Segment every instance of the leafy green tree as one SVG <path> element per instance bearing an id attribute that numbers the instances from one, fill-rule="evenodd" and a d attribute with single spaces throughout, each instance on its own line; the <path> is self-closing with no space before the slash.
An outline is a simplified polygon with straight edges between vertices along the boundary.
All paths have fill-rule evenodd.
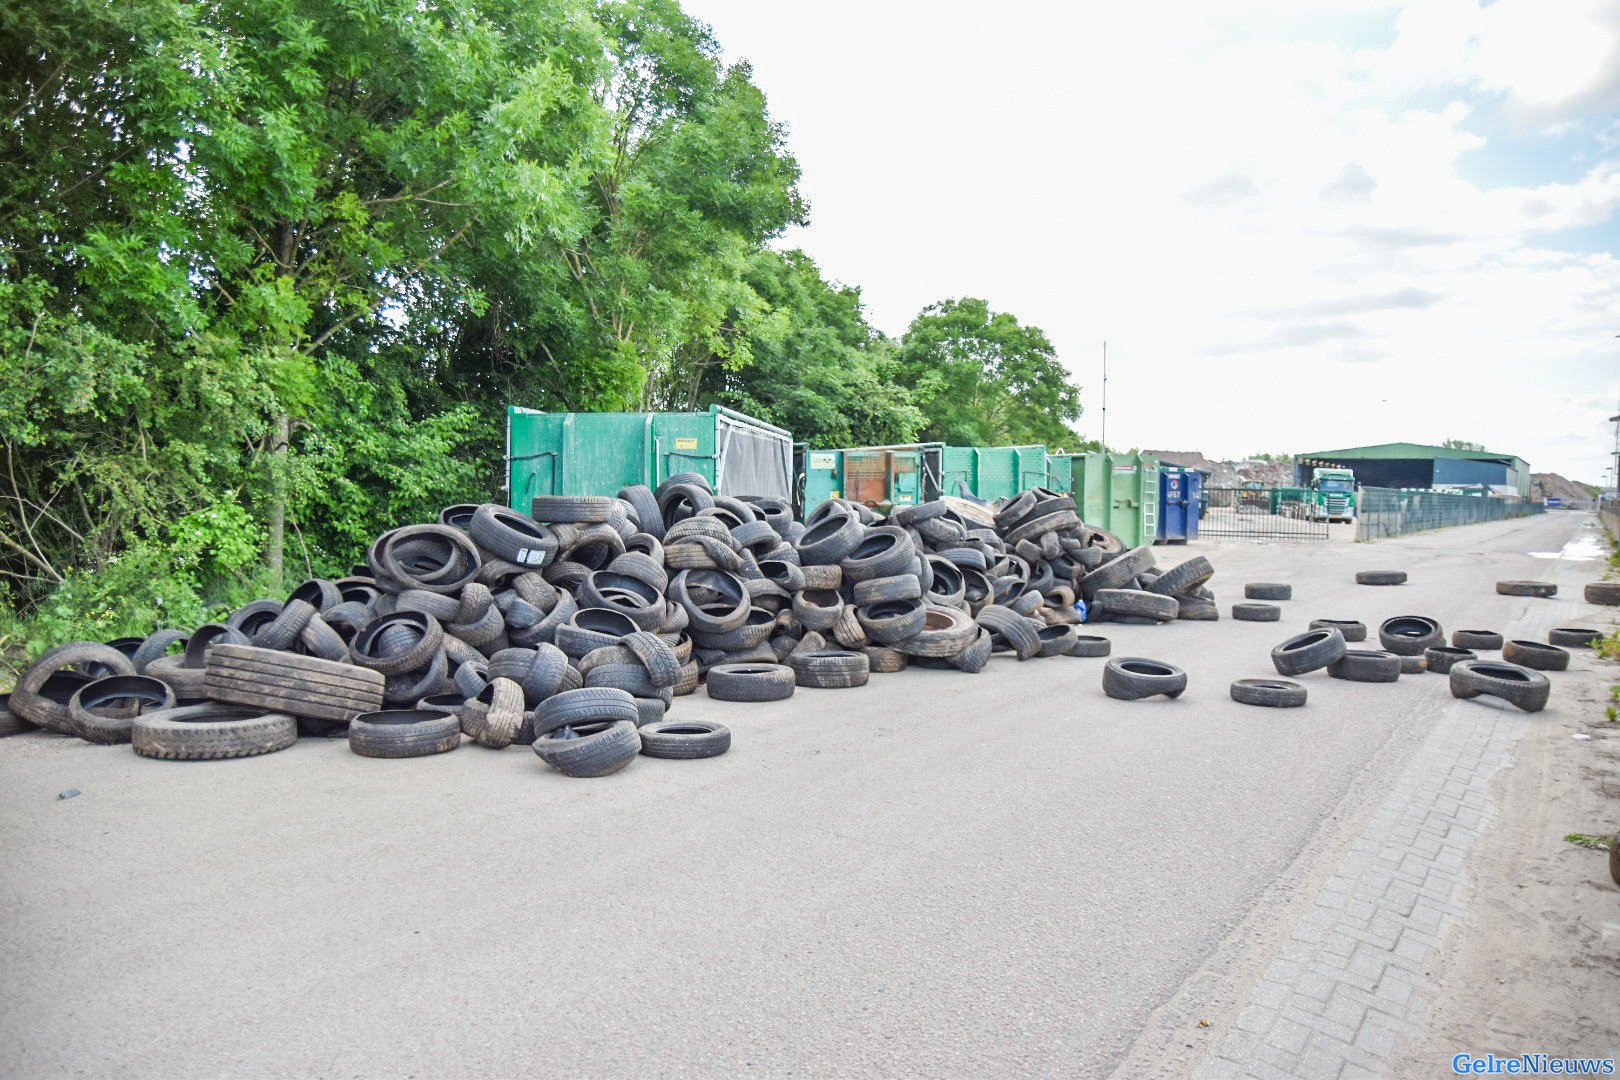
<path id="1" fill-rule="evenodd" d="M 1472 441 L 1454 438 L 1447 438 L 1441 442 L 1443 448 L 1467 451 L 1485 452 L 1485 445 Z"/>
<path id="2" fill-rule="evenodd" d="M 1020 323 L 1012 314 L 993 312 L 982 298 L 947 299 L 928 307 L 914 320 L 899 344 L 899 380 L 912 390 L 926 418 L 922 438 L 956 444 L 1000 445 L 1044 442 L 1053 449 L 1078 447 L 1083 441 L 1071 425 L 1079 419 L 1082 410 L 1079 393 L 1042 329 Z"/>
<path id="3" fill-rule="evenodd" d="M 751 259 L 744 281 L 766 307 L 767 314 L 751 323 L 746 344 L 747 364 L 711 354 L 691 404 L 713 400 L 785 427 L 813 446 L 832 447 L 893 444 L 915 440 L 924 418 L 907 389 L 897 382 L 892 344 L 866 320 L 858 289 L 833 285 L 825 280 L 813 261 L 801 251 L 778 252 L 768 249 L 757 252 Z"/>

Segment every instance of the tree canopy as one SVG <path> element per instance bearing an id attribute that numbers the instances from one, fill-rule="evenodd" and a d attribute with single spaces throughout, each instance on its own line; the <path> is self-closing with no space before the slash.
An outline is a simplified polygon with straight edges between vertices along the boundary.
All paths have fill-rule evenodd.
<path id="1" fill-rule="evenodd" d="M 823 446 L 939 437 L 978 442 L 1071 441 L 1079 403 L 1042 332 L 970 300 L 935 305 L 895 344 L 868 324 L 858 289 L 827 281 L 807 255 L 770 246 L 808 214 L 796 162 L 746 63 L 724 64 L 710 31 L 671 0 L 372 0 L 61 0 L 0 6 L 0 177 L 0 595 L 13 610 L 67 594 L 76 611 L 113 595 L 147 623 L 237 589 L 281 588 L 254 570 L 285 547 L 289 572 L 341 574 L 379 530 L 457 501 L 498 497 L 500 413 L 507 403 L 567 410 L 691 408 L 719 401 L 772 420 Z"/>
<path id="2" fill-rule="evenodd" d="M 926 308 L 912 323 L 899 344 L 899 375 L 927 417 L 921 434 L 927 440 L 972 445 L 1047 444 L 1054 448 L 1078 448 L 1083 441 L 1070 425 L 1082 414 L 1079 393 L 1042 329 L 1021 323 L 1011 314 L 993 311 L 983 299 L 966 298 L 941 301 Z"/>

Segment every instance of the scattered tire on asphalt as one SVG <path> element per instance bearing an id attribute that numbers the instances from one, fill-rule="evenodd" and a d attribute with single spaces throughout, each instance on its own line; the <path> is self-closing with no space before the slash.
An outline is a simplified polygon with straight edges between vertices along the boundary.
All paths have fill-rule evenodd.
<path id="1" fill-rule="evenodd" d="M 765 664 L 722 664 L 709 669 L 706 679 L 708 696 L 715 700 L 738 702 L 760 702 L 782 700 L 792 696 L 796 683 L 795 669 L 789 666 Z"/>
<path id="2" fill-rule="evenodd" d="M 1343 657 L 1327 668 L 1330 676 L 1347 681 L 1380 683 L 1397 681 L 1402 673 L 1400 657 L 1389 652 L 1366 650 L 1348 650 Z"/>
<path id="3" fill-rule="evenodd" d="M 1326 667 L 1343 657 L 1347 650 L 1345 641 L 1340 631 L 1334 628 L 1321 628 L 1291 637 L 1272 649 L 1271 658 L 1276 671 L 1283 676 L 1299 675 Z"/>
<path id="4" fill-rule="evenodd" d="M 1174 699 L 1185 691 L 1188 679 L 1185 671 L 1173 665 L 1160 661 L 1136 657 L 1118 657 L 1109 659 L 1103 670 L 1102 686 L 1106 696 L 1121 700 L 1138 700 L 1158 695 Z"/>
<path id="5" fill-rule="evenodd" d="M 461 742 L 462 732 L 458 713 L 432 709 L 379 710 L 357 716 L 347 725 L 350 751 L 360 756 L 385 759 L 430 756 L 456 749 Z"/>
<path id="6" fill-rule="evenodd" d="M 1557 584 L 1549 582 L 1529 580 L 1504 580 L 1496 582 L 1496 592 L 1501 595 L 1542 598 L 1549 598 L 1557 594 Z"/>
<path id="7" fill-rule="evenodd" d="M 1545 708 L 1550 695 L 1550 682 L 1544 674 L 1512 663 L 1497 661 L 1464 661 L 1456 664 L 1449 670 L 1450 690 L 1453 696 L 1460 699 L 1471 699 L 1483 695 L 1497 697 L 1526 712 L 1537 712 Z"/>
<path id="8" fill-rule="evenodd" d="M 1550 645 L 1582 648 L 1595 648 L 1605 635 L 1600 630 L 1583 628 L 1556 628 L 1549 631 L 1548 640 Z"/>
<path id="9" fill-rule="evenodd" d="M 1451 637 L 1451 646 L 1458 648 L 1476 650 L 1500 650 L 1504 643 L 1503 635 L 1495 631 L 1481 630 L 1456 630 Z"/>
<path id="10" fill-rule="evenodd" d="M 1620 605 L 1620 582 L 1597 582 L 1584 585 L 1583 596 L 1586 602 L 1593 604 L 1608 606 Z"/>
<path id="11" fill-rule="evenodd" d="M 724 725 L 707 721 L 671 721 L 665 720 L 643 726 L 640 731 L 642 755 L 655 758 L 686 760 L 713 757 L 726 753 L 731 746 L 731 733 Z"/>
<path id="12" fill-rule="evenodd" d="M 1292 599 L 1292 588 L 1290 584 L 1257 582 L 1244 585 L 1244 592 L 1245 598 L 1250 600 L 1283 601 Z"/>
<path id="13" fill-rule="evenodd" d="M 1362 571 L 1355 574 L 1355 580 L 1357 584 L 1374 586 L 1390 586 L 1404 584 L 1407 580 L 1407 572 L 1399 571 Z"/>
<path id="14" fill-rule="evenodd" d="M 1302 707 L 1307 701 L 1307 688 L 1295 681 L 1284 679 L 1263 679 L 1238 679 L 1230 685 L 1230 695 L 1233 700 L 1244 704 L 1268 707 Z"/>
<path id="15" fill-rule="evenodd" d="M 1235 603 L 1232 608 L 1232 618 L 1238 621 L 1271 622 L 1279 621 L 1281 617 L 1281 608 L 1271 603 L 1250 602 L 1250 603 Z"/>
<path id="16" fill-rule="evenodd" d="M 1540 671 L 1565 671 L 1570 662 L 1570 654 L 1567 650 L 1553 645 L 1524 640 L 1508 640 L 1502 648 L 1502 658 L 1505 662 Z"/>
<path id="17" fill-rule="evenodd" d="M 1473 650 L 1448 646 L 1433 646 L 1426 650 L 1423 656 L 1427 672 L 1446 674 L 1456 663 L 1479 659 Z"/>
<path id="18" fill-rule="evenodd" d="M 289 747 L 298 737 L 296 720 L 291 714 L 263 712 L 211 703 L 156 711 L 137 717 L 132 726 L 132 745 L 135 753 L 144 757 L 187 761 L 232 759 L 269 753 Z"/>
<path id="19" fill-rule="evenodd" d="M 1309 624 L 1310 629 L 1337 629 L 1347 643 L 1354 643 L 1366 640 L 1368 631 L 1364 623 L 1356 620 L 1316 619 Z"/>
<path id="20" fill-rule="evenodd" d="M 1427 617 L 1408 615 L 1387 619 L 1380 625 L 1379 638 L 1383 650 L 1399 656 L 1421 656 L 1426 649 L 1444 644 L 1444 634 L 1438 622 Z"/>

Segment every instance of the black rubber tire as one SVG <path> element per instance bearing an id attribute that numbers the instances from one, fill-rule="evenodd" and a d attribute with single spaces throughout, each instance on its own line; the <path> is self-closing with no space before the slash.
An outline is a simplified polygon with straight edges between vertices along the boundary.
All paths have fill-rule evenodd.
<path id="1" fill-rule="evenodd" d="M 183 631 L 172 629 L 159 629 L 144 639 L 131 658 L 137 674 L 144 674 L 147 664 L 160 657 L 167 654 L 170 646 L 178 643 L 184 646 L 189 638 Z"/>
<path id="2" fill-rule="evenodd" d="M 1041 643 L 1037 655 L 1043 658 L 1066 655 L 1073 646 L 1079 633 L 1075 626 L 1066 624 L 1053 624 L 1045 627 L 1037 633 Z"/>
<path id="3" fill-rule="evenodd" d="M 1502 661 L 1538 671 L 1563 671 L 1568 669 L 1572 655 L 1566 650 L 1554 645 L 1516 639 L 1505 642 L 1502 651 Z"/>
<path id="4" fill-rule="evenodd" d="M 294 599 L 302 600 L 310 604 L 318 612 L 323 612 L 343 602 L 344 598 L 340 589 L 336 583 L 326 579 L 313 578 L 303 582 L 294 589 L 289 596 L 289 602 Z"/>
<path id="5" fill-rule="evenodd" d="M 806 628 L 818 631 L 830 631 L 838 622 L 844 611 L 843 600 L 836 591 L 828 589 L 806 589 L 793 596 L 792 612 Z"/>
<path id="6" fill-rule="evenodd" d="M 1550 598 L 1556 595 L 1558 587 L 1555 583 L 1531 580 L 1504 580 L 1496 582 L 1495 590 L 1500 595 L 1541 598 Z"/>
<path id="7" fill-rule="evenodd" d="M 1244 598 L 1252 600 L 1283 601 L 1292 600 L 1292 588 L 1290 584 L 1278 583 L 1257 582 L 1244 584 Z"/>
<path id="8" fill-rule="evenodd" d="M 672 720 L 660 720 L 641 727 L 641 754 L 653 758 L 687 760 L 715 757 L 727 752 L 731 745 L 731 734 L 728 728 L 712 721 Z"/>
<path id="9" fill-rule="evenodd" d="M 624 690 L 636 697 L 657 698 L 669 693 L 668 687 L 661 689 L 652 685 L 644 668 L 637 661 L 626 663 L 600 663 L 592 666 L 583 678 L 583 686 L 590 688 L 610 687 Z"/>
<path id="10" fill-rule="evenodd" d="M 668 598 L 686 611 L 691 630 L 704 633 L 721 633 L 738 628 L 746 622 L 751 605 L 751 598 L 742 580 L 732 573 L 716 570 L 684 570 L 674 576 L 669 587 Z M 714 600 L 704 601 L 706 596 L 713 596 Z"/>
<path id="11" fill-rule="evenodd" d="M 37 726 L 11 712 L 9 706 L 9 694 L 0 694 L 0 738 L 24 733 L 28 731 L 35 730 Z"/>
<path id="12" fill-rule="evenodd" d="M 476 579 L 481 565 L 481 554 L 474 538 L 454 527 L 439 525 L 416 525 L 392 530 L 378 538 L 372 549 L 379 588 L 395 592 L 412 587 L 445 594 L 458 594 L 466 584 Z M 501 514 L 510 513 L 497 507 Z"/>
<path id="13" fill-rule="evenodd" d="M 1398 655 L 1402 675 L 1422 674 L 1426 672 L 1426 663 L 1423 655 Z"/>
<path id="14" fill-rule="evenodd" d="M 617 496 L 629 503 L 636 512 L 640 532 L 647 534 L 658 540 L 662 541 L 665 531 L 665 525 L 659 504 L 651 489 L 643 485 L 637 484 L 622 488 Z"/>
<path id="15" fill-rule="evenodd" d="M 1473 650 L 1500 650 L 1504 644 L 1503 634 L 1493 631 L 1473 630 L 1456 630 L 1451 637 L 1451 646 Z"/>
<path id="16" fill-rule="evenodd" d="M 904 573 L 897 575 L 873 578 L 855 582 L 851 592 L 851 600 L 858 608 L 886 602 L 916 600 L 921 599 L 924 592 L 922 580 L 916 574 Z"/>
<path id="17" fill-rule="evenodd" d="M 392 676 L 418 671 L 426 665 L 444 648 L 444 634 L 442 626 L 433 616 L 417 611 L 397 611 L 373 620 L 360 631 L 349 645 L 349 659 L 354 666 Z"/>
<path id="18" fill-rule="evenodd" d="M 1620 582 L 1595 582 L 1584 585 L 1583 598 L 1587 603 L 1604 606 L 1611 606 L 1620 605 Z"/>
<path id="19" fill-rule="evenodd" d="M 614 573 L 639 580 L 648 585 L 661 594 L 668 590 L 669 576 L 661 558 L 655 558 L 641 552 L 628 550 L 624 553 L 617 556 L 609 563 L 608 570 Z"/>
<path id="20" fill-rule="evenodd" d="M 1160 694 L 1173 699 L 1185 691 L 1187 684 L 1187 675 L 1181 668 L 1159 661 L 1137 657 L 1113 657 L 1105 665 L 1102 678 L 1102 687 L 1107 696 L 1120 700 L 1138 700 Z"/>
<path id="21" fill-rule="evenodd" d="M 1095 635 L 1077 634 L 1074 644 L 1070 648 L 1066 655 L 1074 657 L 1091 658 L 1108 657 L 1111 653 L 1111 639 Z"/>
<path id="22" fill-rule="evenodd" d="M 378 711 L 383 706 L 386 681 L 383 674 L 346 664 L 249 646 L 218 645 L 208 652 L 205 673 L 206 695 L 214 700 L 297 716 L 346 722 L 359 713 Z"/>
<path id="23" fill-rule="evenodd" d="M 170 655 L 158 658 L 149 664 L 146 674 L 159 679 L 165 683 L 174 691 L 177 701 L 197 701 L 207 697 L 205 675 L 205 669 L 201 666 L 193 668 L 186 666 L 186 657 Z"/>
<path id="24" fill-rule="evenodd" d="M 218 760 L 254 756 L 283 749 L 297 740 L 297 723 L 293 715 L 240 709 L 209 703 L 156 711 L 136 718 L 132 727 L 132 748 L 138 756 L 170 760 Z"/>
<path id="25" fill-rule="evenodd" d="M 1243 704 L 1268 707 L 1299 707 L 1305 705 L 1308 695 L 1307 688 L 1301 684 L 1288 679 L 1238 679 L 1230 685 L 1230 699 Z"/>
<path id="26" fill-rule="evenodd" d="M 55 733 L 77 735 L 68 706 L 72 693 L 89 680 L 91 671 L 113 675 L 135 675 L 133 661 L 119 650 L 94 642 L 71 642 L 48 650 L 23 673 L 10 695 L 9 709 L 25 721 Z"/>
<path id="27" fill-rule="evenodd" d="M 422 709 L 400 709 L 361 714 L 349 722 L 347 735 L 350 751 L 360 756 L 375 758 L 404 758 L 429 756 L 454 750 L 460 745 L 462 734 L 459 716 L 455 713 Z"/>
<path id="28" fill-rule="evenodd" d="M 1348 650 L 1341 659 L 1328 667 L 1329 676 L 1347 681 L 1380 683 L 1397 681 L 1401 674 L 1400 657 L 1388 652 L 1365 650 Z"/>
<path id="29" fill-rule="evenodd" d="M 1423 657 L 1425 668 L 1429 673 L 1447 674 L 1456 663 L 1478 659 L 1477 654 L 1470 650 L 1448 646 L 1435 646 L 1426 650 Z"/>
<path id="30" fill-rule="evenodd" d="M 1174 596 L 1178 604 L 1177 619 L 1187 621 L 1218 621 L 1220 617 L 1218 605 L 1214 601 L 1188 593 L 1181 593 Z"/>
<path id="31" fill-rule="evenodd" d="M 142 713 L 174 708 L 176 701 L 172 688 L 157 678 L 143 675 L 106 676 L 85 684 L 74 693 L 69 703 L 69 714 L 78 736 L 88 742 L 105 745 L 130 743 L 133 721 Z"/>
<path id="32" fill-rule="evenodd" d="M 922 629 L 910 638 L 893 644 L 894 648 L 910 656 L 944 658 L 953 657 L 973 644 L 979 635 L 980 627 L 967 613 L 955 608 L 931 604 L 926 606 Z"/>
<path id="33" fill-rule="evenodd" d="M 796 546 L 803 566 L 840 564 L 854 552 L 867 529 L 855 514 L 845 511 L 835 510 L 808 528 Z"/>
<path id="34" fill-rule="evenodd" d="M 870 674 L 897 673 L 906 669 L 909 665 L 909 658 L 906 654 L 888 646 L 874 645 L 861 648 L 868 659 Z"/>
<path id="35" fill-rule="evenodd" d="M 925 629 L 927 617 L 927 608 L 920 599 L 889 601 L 862 608 L 855 609 L 855 616 L 867 639 L 875 643 L 890 645 L 913 638 Z"/>
<path id="36" fill-rule="evenodd" d="M 837 689 L 852 688 L 866 685 L 869 679 L 870 669 L 866 656 L 859 652 L 828 649 L 789 655 L 788 666 L 794 671 L 796 686 L 823 689 Z"/>
<path id="37" fill-rule="evenodd" d="M 612 609 L 590 608 L 575 611 L 567 623 L 558 627 L 555 636 L 555 645 L 572 659 L 578 661 L 596 649 L 617 645 L 622 639 L 640 629 L 625 613 Z"/>
<path id="38" fill-rule="evenodd" d="M 840 589 L 843 580 L 841 567 L 834 565 L 801 564 L 800 569 L 803 581 L 802 589 L 811 590 Z"/>
<path id="39" fill-rule="evenodd" d="M 1232 618 L 1238 621 L 1271 622 L 1281 621 L 1281 609 L 1274 604 L 1262 602 L 1243 602 L 1232 605 Z"/>
<path id="40" fill-rule="evenodd" d="M 840 560 L 844 582 L 855 583 L 876 578 L 889 577 L 909 571 L 913 568 L 916 550 L 908 534 L 903 529 L 893 526 L 880 526 L 866 531 L 850 554 Z"/>
<path id="41" fill-rule="evenodd" d="M 643 630 L 657 631 L 663 623 L 666 613 L 666 601 L 662 591 L 641 579 L 605 570 L 592 572 L 575 590 L 576 598 L 582 608 L 603 608 L 622 611 Z"/>
<path id="42" fill-rule="evenodd" d="M 1584 628 L 1553 628 L 1548 635 L 1548 641 L 1550 645 L 1578 648 L 1595 648 L 1605 635 L 1600 630 Z"/>
<path id="43" fill-rule="evenodd" d="M 555 562 L 559 545 L 552 531 L 531 518 L 497 504 L 483 504 L 475 513 L 468 525 L 468 534 L 478 547 L 516 565 L 529 569 L 536 569 Z"/>
<path id="44" fill-rule="evenodd" d="M 993 643 L 989 632 L 981 629 L 974 640 L 961 651 L 946 661 L 949 666 L 965 673 L 977 674 L 987 666 L 993 654 Z"/>
<path id="45" fill-rule="evenodd" d="M 633 696 L 621 690 L 610 688 L 581 688 L 557 693 L 540 704 L 535 711 L 534 727 L 537 737 L 564 727 L 598 722 L 627 721 L 633 724 L 639 719 L 639 712 Z"/>
<path id="46" fill-rule="evenodd" d="M 1148 591 L 1162 595 L 1171 596 L 1187 592 L 1205 583 L 1213 577 L 1214 570 L 1208 559 L 1200 555 L 1185 561 L 1163 572 L 1147 586 Z"/>
<path id="47" fill-rule="evenodd" d="M 1150 547 L 1138 547 L 1102 564 L 1079 580 L 1083 595 L 1089 602 L 1099 589 L 1125 588 L 1130 581 L 1154 566 L 1154 557 Z"/>
<path id="48" fill-rule="evenodd" d="M 1321 628 L 1291 637 L 1272 649 L 1271 656 L 1274 667 L 1281 676 L 1294 676 L 1324 668 L 1342 658 L 1348 649 L 1341 633 L 1334 628 Z"/>
<path id="49" fill-rule="evenodd" d="M 987 604 L 978 612 L 977 621 L 981 627 L 991 633 L 993 651 L 1011 651 L 1022 661 L 1038 656 L 1040 647 L 1039 626 L 1024 616 L 1006 607 L 994 604 Z"/>
<path id="50" fill-rule="evenodd" d="M 260 629 L 272 622 L 283 606 L 281 601 L 269 599 L 261 599 L 247 603 L 233 612 L 226 620 L 226 625 L 242 634 L 245 643 Z"/>
<path id="51" fill-rule="evenodd" d="M 489 685 L 476 697 L 465 702 L 459 717 L 460 730 L 482 746 L 499 750 L 512 745 L 527 722 L 522 689 L 513 680 L 497 677 L 491 679 Z"/>
<path id="52" fill-rule="evenodd" d="M 794 696 L 795 675 L 793 668 L 780 664 L 715 664 L 705 677 L 709 696 L 717 701 L 777 701 Z"/>
<path id="53" fill-rule="evenodd" d="M 1309 629 L 1337 629 L 1347 643 L 1355 643 L 1365 641 L 1368 633 L 1366 625 L 1362 621 L 1354 620 L 1318 619 L 1310 621 Z"/>
<path id="54" fill-rule="evenodd" d="M 777 615 L 764 608 L 754 607 L 748 611 L 743 624 L 731 630 L 718 633 L 711 633 L 695 630 L 689 633 L 695 647 L 731 652 L 752 649 L 769 640 L 777 624 Z"/>
<path id="55" fill-rule="evenodd" d="M 1497 697 L 1526 712 L 1538 712 L 1545 708 L 1550 696 L 1550 681 L 1540 672 L 1502 661 L 1459 661 L 1449 671 L 1450 691 L 1454 697 L 1467 700 L 1483 695 Z"/>
<path id="56" fill-rule="evenodd" d="M 594 778 L 613 774 L 623 769 L 638 756 L 641 748 L 641 736 L 634 720 L 588 721 L 573 726 L 576 737 L 570 739 L 558 738 L 560 728 L 537 736 L 532 745 L 533 752 L 548 765 L 567 776 L 578 778 Z"/>
<path id="57" fill-rule="evenodd" d="M 1445 643 L 1444 633 L 1438 622 L 1427 617 L 1408 615 L 1387 619 L 1380 625 L 1379 639 L 1382 650 L 1400 656 L 1421 656 L 1425 650 Z"/>
<path id="58" fill-rule="evenodd" d="M 1138 618 L 1151 620 L 1158 623 L 1174 621 L 1179 615 L 1179 602 L 1172 596 L 1132 589 L 1101 589 L 1092 598 L 1097 610 L 1097 618 L 1108 619 Z"/>
<path id="59" fill-rule="evenodd" d="M 1404 584 L 1407 580 L 1407 572 L 1399 571 L 1362 571 L 1355 574 L 1356 584 L 1378 586 L 1387 586 Z"/>
<path id="60" fill-rule="evenodd" d="M 591 524 L 606 523 L 611 520 L 616 505 L 614 498 L 591 496 L 538 495 L 531 498 L 530 516 L 537 522 L 548 524 Z"/>

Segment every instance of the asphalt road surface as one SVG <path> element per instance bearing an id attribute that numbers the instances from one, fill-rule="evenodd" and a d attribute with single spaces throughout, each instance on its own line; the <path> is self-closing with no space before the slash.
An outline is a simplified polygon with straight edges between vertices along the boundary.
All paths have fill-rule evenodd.
<path id="1" fill-rule="evenodd" d="M 807 691 L 770 706 L 678 699 L 673 716 L 720 719 L 734 730 L 734 750 L 717 760 L 640 760 L 610 779 L 571 780 L 546 769 L 526 747 L 493 752 L 468 743 L 452 754 L 397 762 L 356 758 L 342 741 L 303 740 L 284 752 L 236 762 L 174 763 L 36 733 L 0 741 L 0 1074 L 8 1076 L 1105 1076 L 1148 1021 L 1354 794 L 1386 782 L 1390 748 L 1421 736 L 1451 698 L 1435 675 L 1370 686 L 1311 676 L 1305 710 L 1264 710 L 1228 700 L 1231 679 L 1270 674 L 1269 647 L 1315 619 L 1430 614 L 1447 626 L 1503 626 L 1524 601 L 1494 594 L 1495 579 L 1548 576 L 1589 515 L 1554 514 L 1367 545 L 1199 545 L 1155 549 L 1162 565 L 1202 552 L 1214 561 L 1221 622 L 1101 627 L 1119 655 L 1151 656 L 1184 666 L 1192 681 L 1180 701 L 1115 702 L 1100 691 L 1101 659 L 995 660 L 981 676 L 923 669 L 876 677 L 865 690 Z M 1244 581 L 1292 582 L 1281 624 L 1231 621 Z M 1355 586 L 1356 569 L 1408 569 L 1403 588 Z"/>

